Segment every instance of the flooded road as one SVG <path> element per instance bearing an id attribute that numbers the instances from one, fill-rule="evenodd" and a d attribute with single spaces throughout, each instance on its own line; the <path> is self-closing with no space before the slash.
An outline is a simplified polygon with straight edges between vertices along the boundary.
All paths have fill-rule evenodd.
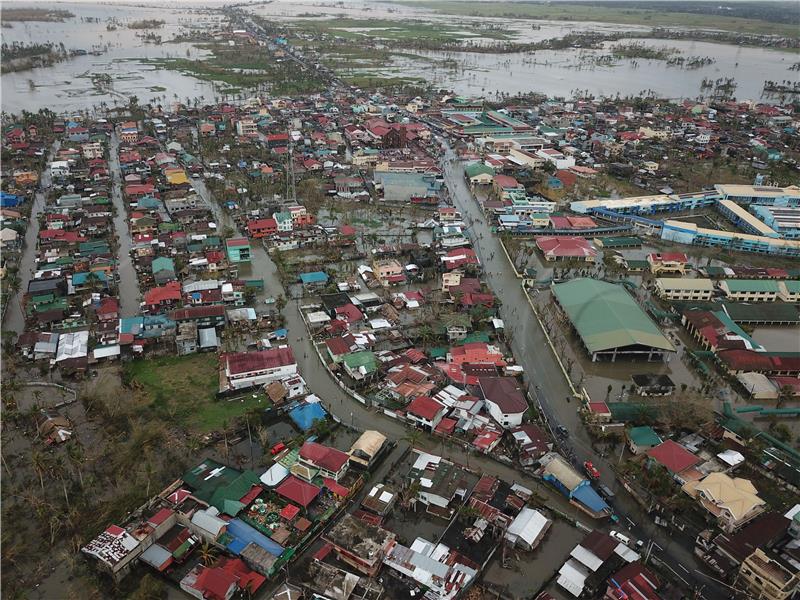
<path id="1" fill-rule="evenodd" d="M 40 186 L 45 192 L 37 191 L 34 197 L 31 214 L 28 220 L 23 251 L 19 263 L 18 272 L 20 283 L 19 289 L 15 297 L 3 299 L 8 302 L 3 319 L 3 328 L 14 332 L 18 335 L 22 334 L 25 328 L 25 319 L 23 311 L 23 299 L 36 267 L 36 258 L 39 229 L 39 216 L 44 209 L 46 202 L 45 193 L 50 187 L 51 181 L 49 168 L 44 168 L 41 174 Z M 52 159 L 54 154 L 60 146 L 60 141 L 56 141 L 53 145 L 47 158 L 48 164 Z"/>
<path id="2" fill-rule="evenodd" d="M 591 440 L 577 413 L 579 405 L 577 400 L 566 401 L 571 391 L 528 301 L 520 280 L 516 278 L 496 235 L 492 233 L 477 202 L 473 199 L 463 175 L 463 166 L 448 145 L 443 162 L 445 179 L 455 206 L 472 224 L 468 232 L 485 271 L 486 279 L 493 291 L 501 300 L 500 316 L 504 321 L 506 331 L 513 331 L 511 346 L 518 364 L 524 368 L 526 375 L 535 386 L 531 391 L 538 399 L 550 422 L 564 425 L 569 431 L 569 442 L 574 449 L 578 465 L 589 458 L 601 472 L 601 482 L 616 492 L 614 507 L 621 520 L 620 526 L 631 532 L 635 538 L 655 541 L 672 562 L 690 566 L 685 576 L 693 585 L 712 584 L 704 576 L 688 572 L 703 567 L 692 552 L 693 540 L 658 528 L 628 493 L 616 482 L 611 463 L 616 457 L 604 457 L 592 448 Z M 716 587 L 706 587 L 703 593 L 704 597 L 717 600 L 726 598 L 725 592 Z"/>
<path id="3" fill-rule="evenodd" d="M 114 228 L 117 240 L 117 273 L 119 277 L 118 290 L 118 298 L 120 302 L 120 317 L 129 317 L 139 314 L 141 293 L 139 289 L 137 274 L 131 256 L 132 243 L 127 218 L 127 207 L 122 195 L 122 180 L 119 159 L 119 140 L 115 131 L 111 138 L 109 148 L 109 165 L 112 177 L 112 200 L 114 208 Z"/>

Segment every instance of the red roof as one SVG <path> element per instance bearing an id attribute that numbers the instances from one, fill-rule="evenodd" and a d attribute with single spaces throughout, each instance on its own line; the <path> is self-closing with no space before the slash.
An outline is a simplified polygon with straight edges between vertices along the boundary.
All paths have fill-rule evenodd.
<path id="1" fill-rule="evenodd" d="M 435 432 L 447 435 L 451 435 L 455 432 L 455 427 L 457 424 L 457 420 L 450 418 L 444 417 L 440 422 L 435 428 Z"/>
<path id="2" fill-rule="evenodd" d="M 496 175 L 494 178 L 494 182 L 498 187 L 503 188 L 515 188 L 519 187 L 518 181 L 513 177 L 505 175 Z"/>
<path id="3" fill-rule="evenodd" d="M 224 355 L 230 375 L 241 374 L 275 368 L 295 364 L 293 352 L 289 346 L 284 348 L 272 348 L 265 350 L 254 352 L 236 353 Z"/>
<path id="4" fill-rule="evenodd" d="M 349 458 L 348 454 L 337 449 L 331 448 L 315 442 L 310 442 L 306 441 L 300 449 L 300 457 L 305 460 L 321 468 L 330 472 L 337 472 L 347 463 Z"/>
<path id="5" fill-rule="evenodd" d="M 546 255 L 553 256 L 558 258 L 565 257 L 593 257 L 597 255 L 597 251 L 592 248 L 586 239 L 579 237 L 553 237 L 546 236 L 537 238 L 536 242 L 539 249 Z"/>
<path id="6" fill-rule="evenodd" d="M 479 384 L 486 400 L 498 406 L 503 414 L 514 414 L 523 413 L 527 410 L 528 406 L 527 402 L 516 379 L 512 377 L 479 377 Z"/>
<path id="7" fill-rule="evenodd" d="M 237 585 L 237 577 L 230 573 L 220 568 L 214 567 L 210 568 L 206 567 L 201 570 L 192 587 L 200 591 L 205 600 L 228 600 L 230 588 Z"/>
<path id="8" fill-rule="evenodd" d="M 275 490 L 279 495 L 305 508 L 316 498 L 320 491 L 319 487 L 303 481 L 293 475 L 289 475 Z"/>
<path id="9" fill-rule="evenodd" d="M 119 308 L 119 304 L 116 298 L 110 297 L 106 297 L 101 300 L 99 305 L 96 310 L 96 314 L 100 315 L 105 314 L 113 314 L 118 312 Z"/>
<path id="10" fill-rule="evenodd" d="M 169 282 L 163 286 L 150 289 L 144 295 L 144 301 L 146 305 L 153 306 L 166 302 L 175 301 L 179 301 L 181 298 L 181 290 L 180 283 L 176 282 Z"/>
<path id="11" fill-rule="evenodd" d="M 158 526 L 168 519 L 170 516 L 174 514 L 173 510 L 166 508 L 162 508 L 152 517 L 148 519 L 148 523 L 154 526 Z"/>
<path id="12" fill-rule="evenodd" d="M 438 413 L 446 407 L 434 399 L 428 396 L 418 396 L 406 407 L 406 412 L 427 420 L 432 421 Z"/>
<path id="13" fill-rule="evenodd" d="M 280 511 L 280 517 L 288 521 L 293 520 L 300 512 L 300 508 L 293 504 L 289 503 Z"/>
<path id="14" fill-rule="evenodd" d="M 349 323 L 355 323 L 362 320 L 364 316 L 362 312 L 357 307 L 351 303 L 350 303 L 337 307 L 335 310 L 337 317 L 342 316 Z"/>
<path id="15" fill-rule="evenodd" d="M 340 229 L 340 234 L 344 236 L 353 236 L 356 234 L 356 230 L 353 226 L 349 225 L 341 225 L 339 231 Z"/>
<path id="16" fill-rule="evenodd" d="M 263 585 L 266 580 L 264 576 L 250 569 L 242 559 L 222 556 L 217 561 L 216 566 L 222 569 L 226 572 L 236 577 L 238 588 L 249 591 L 253 596 L 257 590 Z"/>
<path id="17" fill-rule="evenodd" d="M 701 459 L 687 450 L 682 446 L 672 440 L 667 440 L 647 451 L 648 456 L 649 456 L 661 464 L 673 473 L 678 473 L 699 463 Z"/>
<path id="18" fill-rule="evenodd" d="M 332 356 L 338 356 L 346 354 L 350 352 L 350 345 L 341 337 L 326 339 L 325 343 L 329 350 Z"/>
<path id="19" fill-rule="evenodd" d="M 342 498 L 348 496 L 350 492 L 350 489 L 340 484 L 334 480 L 330 478 L 323 478 L 323 482 L 325 487 L 334 494 Z"/>
<path id="20" fill-rule="evenodd" d="M 605 402 L 589 402 L 588 405 L 590 412 L 601 414 L 610 414 L 610 410 Z"/>

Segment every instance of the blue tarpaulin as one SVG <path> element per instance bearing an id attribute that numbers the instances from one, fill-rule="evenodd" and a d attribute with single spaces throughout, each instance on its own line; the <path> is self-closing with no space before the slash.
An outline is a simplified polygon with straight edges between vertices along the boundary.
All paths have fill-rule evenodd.
<path id="1" fill-rule="evenodd" d="M 279 556 L 284 552 L 284 548 L 249 525 L 238 519 L 234 519 L 228 522 L 226 533 L 233 537 L 233 540 L 227 544 L 227 549 L 235 555 L 239 555 L 248 544 L 253 543 L 275 556 Z"/>
<path id="2" fill-rule="evenodd" d="M 4 192 L 0 195 L 0 207 L 7 208 L 14 208 L 22 204 L 22 198 L 16 195 Z"/>
<path id="3" fill-rule="evenodd" d="M 306 403 L 298 406 L 291 410 L 289 414 L 291 418 L 294 422 L 301 430 L 306 431 L 310 430 L 313 426 L 315 420 L 323 420 L 327 417 L 327 413 L 320 403 Z"/>
<path id="4" fill-rule="evenodd" d="M 582 485 L 572 492 L 572 498 L 585 506 L 594 512 L 599 513 L 610 509 L 607 504 L 590 485 Z"/>

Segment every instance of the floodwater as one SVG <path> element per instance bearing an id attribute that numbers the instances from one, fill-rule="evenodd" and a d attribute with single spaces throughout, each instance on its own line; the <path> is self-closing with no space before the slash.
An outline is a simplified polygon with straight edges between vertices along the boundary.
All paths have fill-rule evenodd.
<path id="1" fill-rule="evenodd" d="M 701 82 L 705 79 L 734 78 L 738 86 L 733 94 L 739 99 L 759 99 L 762 95 L 762 87 L 765 80 L 791 79 L 792 73 L 788 70 L 794 61 L 794 55 L 782 51 L 700 42 L 645 39 L 637 41 L 649 46 L 678 48 L 683 56 L 711 57 L 716 60 L 713 64 L 697 69 L 684 69 L 667 66 L 666 61 L 621 59 L 610 65 L 597 66 L 593 63 L 600 56 L 608 54 L 607 50 L 549 50 L 510 54 L 486 54 L 455 52 L 414 52 L 429 60 L 417 61 L 404 57 L 380 72 L 394 77 L 422 77 L 441 88 L 451 89 L 462 95 L 495 96 L 498 92 L 512 95 L 534 91 L 553 96 L 571 96 L 578 91 L 600 96 L 637 95 L 650 91 L 660 96 L 671 98 L 696 97 L 701 95 Z"/>
<path id="2" fill-rule="evenodd" d="M 140 102 L 169 102 L 174 99 L 213 98 L 215 89 L 212 84 L 171 71 L 159 70 L 138 61 L 144 58 L 196 58 L 204 56 L 205 52 L 188 43 L 145 44 L 136 34 L 153 33 L 168 41 L 180 33 L 189 33 L 196 28 L 211 28 L 221 21 L 218 14 L 188 7 L 178 10 L 151 7 L 80 3 L 76 4 L 59 4 L 57 8 L 71 11 L 76 16 L 61 22 L 13 22 L 11 28 L 3 28 L 3 43 L 62 42 L 67 50 L 104 51 L 101 55 L 78 56 L 46 68 L 3 74 L 1 80 L 3 93 L 2 106 L 5 112 L 17 113 L 22 110 L 35 111 L 46 107 L 58 113 L 91 109 L 102 105 L 127 104 L 130 97 L 136 95 Z M 145 19 L 158 19 L 166 22 L 162 28 L 149 30 L 128 30 L 128 23 Z M 94 73 L 109 74 L 113 79 L 110 91 L 97 90 L 89 77 Z M 113 19 L 118 29 L 109 32 L 106 27 Z M 7 2 L 4 7 L 26 6 L 30 4 Z"/>
<path id="3" fill-rule="evenodd" d="M 752 337 L 755 341 L 764 346 L 765 350 L 779 352 L 800 352 L 800 327 L 757 327 L 752 332 Z"/>
<path id="4" fill-rule="evenodd" d="M 114 227 L 118 245 L 117 263 L 119 276 L 118 295 L 120 302 L 120 316 L 125 317 L 136 316 L 140 311 L 140 293 L 136 271 L 131 258 L 131 251 L 132 243 L 127 218 L 127 208 L 122 196 L 122 185 L 118 151 L 119 151 L 119 140 L 115 131 L 111 139 L 109 164 L 113 179 L 112 188 L 112 200 L 115 210 L 114 219 Z"/>
<path id="5" fill-rule="evenodd" d="M 20 281 L 20 287 L 15 299 L 10 299 L 3 318 L 3 328 L 8 331 L 12 331 L 19 335 L 23 333 L 25 328 L 25 319 L 23 311 L 23 299 L 36 267 L 36 258 L 39 229 L 39 216 L 44 209 L 46 202 L 44 193 L 37 191 L 34 196 L 33 203 L 25 235 L 24 247 L 19 261 L 18 270 Z M 40 185 L 41 189 L 48 189 L 51 182 L 49 169 L 44 169 L 41 174 Z M 48 153 L 48 161 L 52 160 L 53 156 L 60 146 L 60 142 L 56 141 Z"/>
<path id="6" fill-rule="evenodd" d="M 209 8 L 220 8 L 220 4 L 198 2 L 202 8 L 163 9 L 150 6 L 117 6 L 102 4 L 59 4 L 77 16 L 62 23 L 33 22 L 13 23 L 12 28 L 3 30 L 4 42 L 63 41 L 67 49 L 105 50 L 101 56 L 80 56 L 47 68 L 2 75 L 3 109 L 10 113 L 47 107 L 59 113 L 127 103 L 129 96 L 136 95 L 141 102 L 169 103 L 173 100 L 212 99 L 223 92 L 225 87 L 140 62 L 145 58 L 202 58 L 206 52 L 188 43 L 145 44 L 126 24 L 139 19 L 165 19 L 164 27 L 151 31 L 166 40 L 180 33 L 217 27 L 223 17 Z M 633 95 L 649 91 L 671 98 L 699 97 L 701 80 L 734 77 L 738 85 L 734 95 L 740 99 L 760 99 L 764 80 L 792 79 L 789 69 L 795 58 L 793 54 L 781 51 L 701 42 L 642 39 L 636 41 L 651 46 L 678 48 L 683 56 L 712 57 L 715 63 L 695 70 L 668 67 L 664 61 L 622 59 L 611 65 L 597 66 L 594 61 L 608 50 L 570 50 L 507 54 L 416 52 L 420 60 L 400 56 L 377 73 L 393 77 L 417 77 L 464 95 L 496 96 L 500 92 L 511 95 L 534 91 L 553 96 L 571 96 L 576 90 L 598 96 Z M 493 19 L 440 15 L 414 7 L 387 5 L 356 1 L 343 4 L 327 1 L 311 0 L 298 2 L 278 1 L 252 8 L 256 14 L 277 20 L 345 18 L 368 19 L 413 19 L 463 25 L 463 39 L 486 45 L 495 41 L 469 28 L 475 24 L 496 26 L 514 34 L 513 42 L 532 42 L 582 31 L 643 31 L 647 28 L 589 22 L 534 21 L 523 19 Z M 88 75 L 103 72 L 113 77 L 111 91 L 96 89 Z M 119 23 L 115 31 L 106 30 L 109 18 Z M 364 72 L 376 73 L 371 67 Z"/>

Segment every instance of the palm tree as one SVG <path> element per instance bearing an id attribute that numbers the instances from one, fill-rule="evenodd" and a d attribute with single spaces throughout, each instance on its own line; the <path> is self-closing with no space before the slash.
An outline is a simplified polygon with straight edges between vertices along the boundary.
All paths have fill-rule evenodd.
<path id="1" fill-rule="evenodd" d="M 413 449 L 415 447 L 422 437 L 422 432 L 417 429 L 409 429 L 406 434 L 403 438 L 403 440 L 407 441 Z"/>
<path id="2" fill-rule="evenodd" d="M 214 561 L 218 552 L 216 547 L 212 546 L 207 542 L 204 542 L 200 549 L 200 558 L 205 566 L 210 566 Z"/>
<path id="3" fill-rule="evenodd" d="M 72 467 L 75 469 L 78 475 L 80 484 L 82 491 L 84 488 L 84 484 L 82 470 L 82 465 L 85 460 L 85 454 L 83 446 L 77 441 L 76 441 L 68 446 L 66 454 L 67 459 Z"/>
<path id="4" fill-rule="evenodd" d="M 66 473 L 65 462 L 62 456 L 55 456 L 52 461 L 50 467 L 51 473 L 61 481 L 63 491 L 67 508 L 69 511 L 70 505 L 65 475 Z"/>
<path id="5" fill-rule="evenodd" d="M 34 470 L 38 475 L 42 492 L 44 492 L 43 474 L 48 470 L 49 464 L 49 456 L 35 449 L 31 456 L 31 463 Z"/>

